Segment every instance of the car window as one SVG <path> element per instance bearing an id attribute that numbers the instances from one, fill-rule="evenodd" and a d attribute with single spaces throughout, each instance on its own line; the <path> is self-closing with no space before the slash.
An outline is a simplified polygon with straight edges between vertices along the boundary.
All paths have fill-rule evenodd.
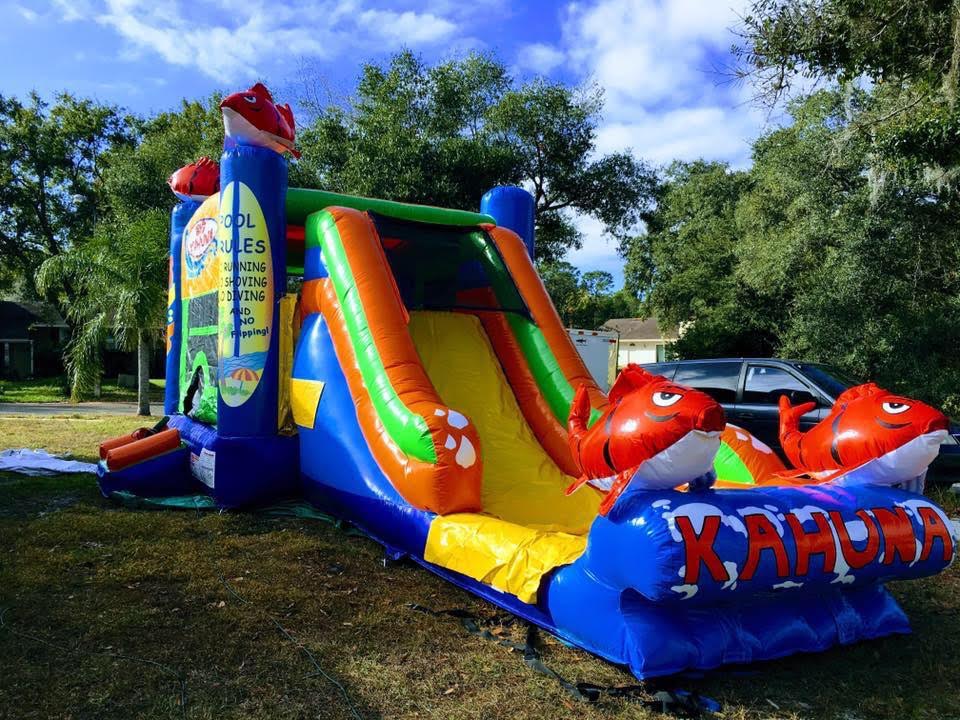
<path id="1" fill-rule="evenodd" d="M 699 362 L 688 364 L 679 364 L 673 380 L 677 383 L 687 385 L 703 391 L 721 403 L 735 403 L 741 366 L 741 362 Z"/>
<path id="2" fill-rule="evenodd" d="M 845 390 L 859 383 L 838 369 L 828 365 L 809 363 L 796 363 L 798 368 L 804 375 L 812 380 L 835 399 Z"/>
<path id="3" fill-rule="evenodd" d="M 668 379 L 672 379 L 677 366 L 676 363 L 648 363 L 646 364 L 642 364 L 641 367 L 652 374 L 662 376 Z"/>
<path id="4" fill-rule="evenodd" d="M 744 388 L 743 403 L 777 405 L 780 395 L 788 395 L 795 390 L 810 394 L 809 388 L 789 372 L 780 368 L 762 365 L 749 365 Z"/>

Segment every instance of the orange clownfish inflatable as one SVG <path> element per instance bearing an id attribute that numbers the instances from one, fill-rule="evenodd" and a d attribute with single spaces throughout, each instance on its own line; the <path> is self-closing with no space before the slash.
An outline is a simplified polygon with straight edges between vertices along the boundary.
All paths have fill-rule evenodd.
<path id="1" fill-rule="evenodd" d="M 716 401 L 704 393 L 651 374 L 632 363 L 621 372 L 610 391 L 608 408 L 591 428 L 586 428 L 591 406 L 584 385 L 577 390 L 571 407 L 568 423 L 570 449 L 581 476 L 567 488 L 568 495 L 587 483 L 608 492 L 600 507 L 600 513 L 606 515 L 630 482 L 649 489 L 667 489 L 692 481 L 710 472 L 720 443 L 719 436 L 725 425 L 723 409 Z"/>
<path id="2" fill-rule="evenodd" d="M 228 95 L 220 104 L 226 136 L 245 144 L 271 148 L 280 153 L 289 152 L 298 159 L 300 154 L 295 147 L 295 124 L 292 111 L 288 104 L 276 105 L 268 89 L 261 83 L 257 83 L 249 89 Z"/>
<path id="3" fill-rule="evenodd" d="M 780 439 L 783 450 L 794 467 L 823 483 L 845 476 L 849 483 L 891 485 L 903 483 L 924 474 L 930 463 L 935 459 L 948 432 L 948 420 L 945 415 L 927 404 L 892 393 L 871 382 L 847 390 L 838 396 L 829 415 L 805 433 L 799 430 L 799 418 L 814 407 L 815 403 L 806 403 L 793 407 L 785 396 L 780 397 Z M 852 473 L 857 468 L 863 468 L 864 472 Z"/>
<path id="4" fill-rule="evenodd" d="M 208 157 L 204 156 L 195 161 L 177 170 L 168 178 L 167 183 L 176 196 L 182 200 L 191 200 L 202 202 L 212 195 L 219 192 L 220 187 L 219 176 L 219 165 Z"/>

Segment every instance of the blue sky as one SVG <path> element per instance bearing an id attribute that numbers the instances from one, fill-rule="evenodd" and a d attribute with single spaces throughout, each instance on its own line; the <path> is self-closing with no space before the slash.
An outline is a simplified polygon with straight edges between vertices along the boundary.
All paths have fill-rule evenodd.
<path id="1" fill-rule="evenodd" d="M 225 0 L 5 0 L 0 5 L 0 42 L 5 60 L 0 66 L 0 94 L 22 95 L 34 88 L 45 96 L 64 89 L 144 113 L 174 107 L 182 97 L 199 97 L 216 90 L 236 90 L 262 78 L 275 90 L 295 87 L 303 64 L 324 76 L 324 89 L 337 98 L 349 94 L 363 60 L 382 60 L 405 46 L 434 61 L 474 49 L 495 51 L 520 78 L 540 74 L 569 83 L 595 82 L 605 89 L 606 109 L 597 137 L 599 151 L 628 150 L 656 166 L 674 159 L 716 158 L 740 166 L 748 165 L 750 142 L 767 127 L 767 117 L 750 103 L 750 89 L 728 81 L 720 71 L 732 62 L 729 51 L 745 0 L 585 0 L 574 2 L 483 0 L 242 0 L 236 3 Z M 568 258 L 582 269 L 606 269 L 621 280 L 621 262 L 596 221 L 584 216 L 576 220 L 587 238 L 583 249 Z"/>

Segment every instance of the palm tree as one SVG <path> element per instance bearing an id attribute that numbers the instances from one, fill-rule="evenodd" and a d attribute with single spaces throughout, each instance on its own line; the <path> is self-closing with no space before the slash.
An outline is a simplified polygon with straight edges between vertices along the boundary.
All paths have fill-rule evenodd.
<path id="1" fill-rule="evenodd" d="M 111 331 L 121 349 L 138 351 L 138 413 L 144 416 L 150 416 L 149 389 L 149 361 L 151 349 L 163 326 L 166 301 L 168 218 L 163 211 L 149 210 L 127 223 L 102 223 L 88 242 L 46 260 L 37 272 L 37 284 L 42 294 L 66 285 L 72 289 L 71 296 L 58 298 L 75 328 L 66 350 L 65 363 L 71 385 L 71 400 L 78 401 L 86 397 L 99 382 L 102 371 L 102 347 Z"/>

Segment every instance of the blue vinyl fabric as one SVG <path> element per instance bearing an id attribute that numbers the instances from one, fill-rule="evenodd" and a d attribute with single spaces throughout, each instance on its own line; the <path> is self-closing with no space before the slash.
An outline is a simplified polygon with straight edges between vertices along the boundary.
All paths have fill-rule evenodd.
<path id="1" fill-rule="evenodd" d="M 116 492 L 128 492 L 142 497 L 174 495 L 185 495 L 202 492 L 203 486 L 191 476 L 189 462 L 189 450 L 182 446 L 174 451 L 159 455 L 117 471 L 108 471 L 101 460 L 97 467 L 98 484 L 102 494 L 107 497 Z"/>
<path id="2" fill-rule="evenodd" d="M 270 247 L 269 259 L 272 264 L 273 294 L 264 301 L 272 305 L 271 324 L 279 317 L 279 302 L 286 292 L 286 218 L 287 166 L 284 157 L 271 149 L 244 145 L 236 145 L 224 151 L 221 160 L 221 199 L 230 187 L 237 188 L 239 184 L 246 185 L 254 195 L 265 220 Z M 279 328 L 270 327 L 269 347 L 262 369 L 262 379 L 250 397 L 237 407 L 224 402 L 223 392 L 218 393 L 217 424 L 221 435 L 232 437 L 267 436 L 277 433 L 278 373 Z M 233 255 L 233 284 L 239 288 L 237 264 L 238 248 L 250 232 L 242 220 L 244 209 L 239 206 L 241 194 L 237 191 L 232 193 L 233 207 L 220 209 L 220 225 L 224 226 L 228 214 L 234 218 L 230 223 L 230 250 Z M 226 358 L 240 353 L 240 342 L 223 334 L 233 328 L 233 322 L 220 317 L 221 348 L 231 348 L 231 352 L 223 352 L 219 365 L 221 373 L 228 372 L 229 362 Z M 228 284 L 226 278 L 220 277 L 221 293 Z M 226 264 L 221 264 L 222 275 Z M 221 247 L 220 254 L 226 257 Z"/>
<path id="3" fill-rule="evenodd" d="M 498 186 L 485 193 L 481 199 L 481 213 L 488 214 L 494 218 L 498 226 L 505 227 L 517 233 L 523 241 L 531 258 L 535 258 L 535 200 L 529 192 L 518 186 Z"/>
<path id="4" fill-rule="evenodd" d="M 214 469 L 213 487 L 197 483 L 197 487 L 210 494 L 220 508 L 248 508 L 300 496 L 301 492 L 299 469 L 299 442 L 296 436 L 271 435 L 256 437 L 225 437 L 218 434 L 218 429 L 204 424 L 182 415 L 171 416 L 169 426 L 180 431 L 181 441 L 189 450 L 191 463 L 196 463 L 204 451 L 211 455 Z M 155 492 L 156 497 L 187 494 L 171 490 L 167 492 Z"/>

